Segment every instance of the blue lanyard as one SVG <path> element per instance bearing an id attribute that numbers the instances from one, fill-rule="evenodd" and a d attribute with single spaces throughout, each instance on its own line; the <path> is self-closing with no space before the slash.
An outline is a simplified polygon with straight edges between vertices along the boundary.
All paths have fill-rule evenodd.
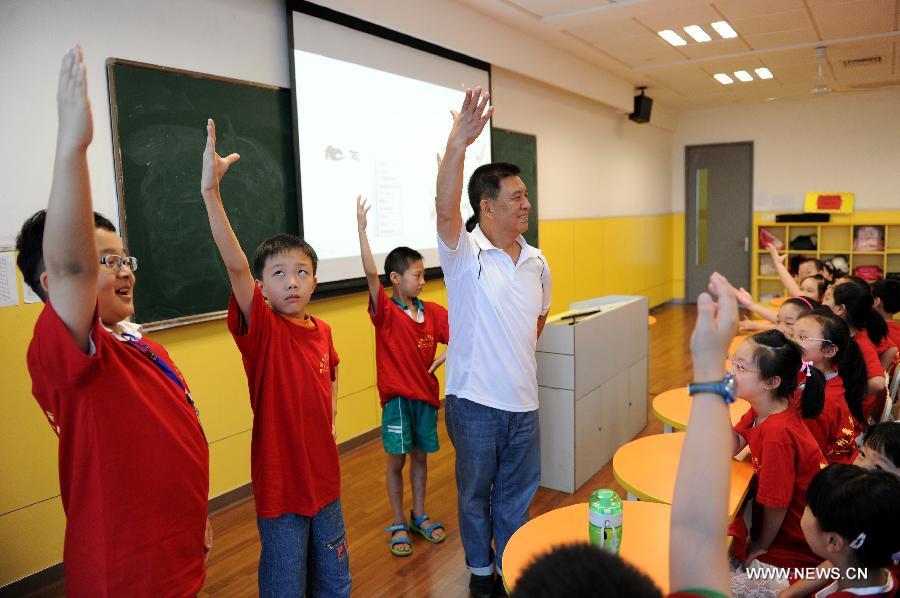
<path id="1" fill-rule="evenodd" d="M 199 410 L 195 405 L 190 393 L 182 380 L 169 365 L 161 358 L 142 340 L 128 333 L 123 333 L 122 335 L 130 345 L 134 347 L 145 356 L 160 369 L 163 373 L 177 384 L 185 394 L 186 400 L 193 409 L 199 420 Z"/>

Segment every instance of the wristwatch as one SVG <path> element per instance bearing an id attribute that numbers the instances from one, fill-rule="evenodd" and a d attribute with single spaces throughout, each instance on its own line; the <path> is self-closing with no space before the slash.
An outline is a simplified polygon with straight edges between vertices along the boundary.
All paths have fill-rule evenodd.
<path id="1" fill-rule="evenodd" d="M 726 404 L 730 404 L 735 401 L 736 385 L 734 378 L 731 374 L 727 374 L 721 381 L 715 382 L 693 383 L 688 386 L 688 391 L 690 395 L 694 395 L 698 393 L 713 393 L 718 394 L 722 397 Z"/>

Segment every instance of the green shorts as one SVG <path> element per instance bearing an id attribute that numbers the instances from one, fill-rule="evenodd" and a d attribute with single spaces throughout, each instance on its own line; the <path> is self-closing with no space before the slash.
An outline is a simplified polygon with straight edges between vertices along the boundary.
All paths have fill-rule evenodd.
<path id="1" fill-rule="evenodd" d="M 382 440 L 385 451 L 390 454 L 409 454 L 415 448 L 427 453 L 437 452 L 439 448 L 437 429 L 438 409 L 424 401 L 412 400 L 401 397 L 395 397 L 384 404 L 382 416 Z"/>

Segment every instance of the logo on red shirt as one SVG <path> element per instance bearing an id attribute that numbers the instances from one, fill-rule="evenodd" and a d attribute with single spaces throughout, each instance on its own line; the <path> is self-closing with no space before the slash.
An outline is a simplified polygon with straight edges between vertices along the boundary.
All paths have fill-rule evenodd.
<path id="1" fill-rule="evenodd" d="M 435 345 L 435 341 L 432 335 L 426 333 L 418 339 L 417 346 L 418 349 L 429 349 Z"/>
<path id="2" fill-rule="evenodd" d="M 329 371 L 329 355 L 326 353 L 321 356 L 319 370 L 318 374 L 322 374 Z"/>

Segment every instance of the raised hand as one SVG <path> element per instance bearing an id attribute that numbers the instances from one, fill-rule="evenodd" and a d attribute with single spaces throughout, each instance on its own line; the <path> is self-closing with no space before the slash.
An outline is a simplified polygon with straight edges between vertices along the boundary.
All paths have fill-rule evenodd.
<path id="1" fill-rule="evenodd" d="M 365 231 L 367 227 L 367 212 L 371 209 L 371 205 L 361 196 L 357 196 L 357 215 L 358 231 Z"/>
<path id="2" fill-rule="evenodd" d="M 212 192 L 218 193 L 219 189 L 219 183 L 232 164 L 240 159 L 240 155 L 235 152 L 223 158 L 216 151 L 216 129 L 214 121 L 208 118 L 207 125 L 207 141 L 203 156 L 203 163 L 201 179 L 201 192 L 205 194 Z"/>
<path id="3" fill-rule="evenodd" d="M 491 117 L 494 108 L 488 105 L 490 95 L 480 87 L 473 89 L 467 89 L 464 100 L 459 112 L 451 111 L 454 122 L 448 141 L 448 146 L 452 146 L 458 149 L 464 149 L 470 145 L 476 140 Z"/>
<path id="4" fill-rule="evenodd" d="M 694 365 L 695 379 L 700 380 L 714 379 L 720 377 L 724 371 L 724 363 L 729 345 L 736 333 L 738 318 L 738 307 L 734 289 L 724 276 L 716 272 L 711 275 L 708 287 L 710 292 L 718 298 L 717 302 L 707 293 L 702 293 L 698 298 L 698 312 L 696 324 L 690 342 Z"/>
<path id="5" fill-rule="evenodd" d="M 735 295 L 738 302 L 744 307 L 749 307 L 755 303 L 751 294 L 745 289 L 743 287 L 735 290 Z"/>
<path id="6" fill-rule="evenodd" d="M 62 61 L 59 76 L 57 99 L 59 124 L 58 133 L 58 148 L 65 150 L 85 150 L 92 140 L 93 130 L 90 102 L 87 95 L 87 75 L 81 46 L 75 45 L 67 51 Z"/>
<path id="7" fill-rule="evenodd" d="M 776 265 L 780 263 L 782 266 L 786 267 L 788 255 L 787 253 L 783 254 L 779 254 L 778 251 L 773 244 L 769 243 L 766 245 L 766 249 L 771 257 L 773 261 Z"/>

